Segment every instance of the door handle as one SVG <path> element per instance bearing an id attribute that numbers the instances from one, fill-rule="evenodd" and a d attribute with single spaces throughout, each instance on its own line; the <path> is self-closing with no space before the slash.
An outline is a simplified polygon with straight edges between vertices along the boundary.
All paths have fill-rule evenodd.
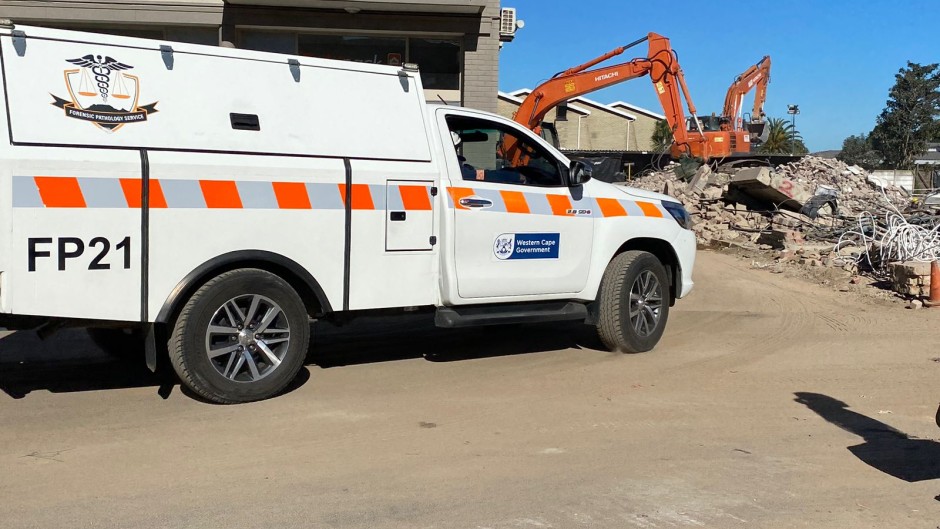
<path id="1" fill-rule="evenodd" d="M 391 212 L 390 213 L 390 221 L 405 221 L 406 219 L 406 212 L 404 211 L 393 211 Z"/>
<path id="2" fill-rule="evenodd" d="M 489 208 L 493 206 L 493 204 L 490 200 L 475 196 L 471 197 L 465 197 L 460 199 L 459 203 L 462 207 L 469 208 L 479 209 L 484 208 Z"/>

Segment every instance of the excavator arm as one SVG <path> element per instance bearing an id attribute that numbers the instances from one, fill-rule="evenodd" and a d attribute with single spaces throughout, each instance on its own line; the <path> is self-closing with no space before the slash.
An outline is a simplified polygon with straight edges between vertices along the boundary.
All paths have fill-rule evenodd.
<path id="1" fill-rule="evenodd" d="M 559 73 L 533 90 L 521 104 L 514 117 L 516 121 L 538 134 L 543 120 L 550 111 L 565 101 L 616 84 L 640 77 L 649 75 L 675 140 L 674 148 L 686 153 L 707 156 L 707 143 L 697 122 L 698 133 L 688 131 L 685 122 L 682 93 L 685 97 L 690 115 L 695 116 L 696 112 L 676 56 L 667 38 L 650 32 L 647 37 L 611 51 L 588 62 Z M 589 68 L 616 56 L 644 41 L 649 41 L 649 51 L 647 57 L 634 59 L 625 63 L 593 69 Z M 520 152 L 514 138 L 506 137 L 502 147 L 503 153 L 515 161 L 524 160 L 525 154 Z"/>
<path id="2" fill-rule="evenodd" d="M 752 120 L 763 121 L 763 105 L 766 99 L 767 85 L 770 79 L 770 71 L 771 61 L 769 56 L 765 56 L 757 63 L 735 78 L 727 92 L 722 115 L 733 121 L 733 130 L 741 130 L 743 124 L 741 114 L 745 95 L 752 89 L 756 88 L 752 117 Z"/>

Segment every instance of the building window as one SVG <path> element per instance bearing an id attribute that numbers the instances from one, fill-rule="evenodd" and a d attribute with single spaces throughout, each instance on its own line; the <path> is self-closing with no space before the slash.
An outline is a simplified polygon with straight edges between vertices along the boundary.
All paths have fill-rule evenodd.
<path id="1" fill-rule="evenodd" d="M 405 62 L 418 63 L 424 88 L 434 90 L 460 90 L 461 48 L 459 41 L 435 38 L 308 34 L 247 30 L 240 32 L 239 47 L 254 50 L 385 65 L 400 65 Z"/>
<path id="2" fill-rule="evenodd" d="M 398 66 L 406 61 L 406 38 L 401 38 L 303 34 L 298 37 L 298 54 L 304 56 L 368 63 Z"/>
<path id="3" fill-rule="evenodd" d="M 406 62 L 418 63 L 421 73 L 423 86 L 427 89 L 452 90 L 460 90 L 460 45 L 458 41 L 423 38 L 409 38 L 409 56 Z"/>
<path id="4" fill-rule="evenodd" d="M 286 54 L 297 54 L 296 34 L 284 32 L 275 32 L 245 31 L 240 34 L 239 43 L 239 47 L 245 49 Z"/>

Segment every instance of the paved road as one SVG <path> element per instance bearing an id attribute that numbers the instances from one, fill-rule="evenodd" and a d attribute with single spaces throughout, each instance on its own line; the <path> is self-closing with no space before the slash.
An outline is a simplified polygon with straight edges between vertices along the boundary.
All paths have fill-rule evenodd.
<path id="1" fill-rule="evenodd" d="M 215 528 L 539 528 L 598 527 L 937 528 L 940 520 L 940 431 L 932 420 L 940 395 L 939 311 L 906 311 L 749 268 L 745 262 L 723 255 L 701 253 L 695 294 L 677 306 L 663 341 L 653 353 L 624 356 L 582 348 L 572 327 L 546 326 L 454 333 L 433 330 L 425 317 L 396 320 L 391 331 L 366 323 L 342 331 L 319 329 L 317 353 L 291 392 L 268 402 L 226 407 L 198 402 L 132 364 L 117 363 L 98 353 L 79 331 L 64 332 L 46 343 L 22 332 L 0 339 L 0 343 L 0 527 Z"/>

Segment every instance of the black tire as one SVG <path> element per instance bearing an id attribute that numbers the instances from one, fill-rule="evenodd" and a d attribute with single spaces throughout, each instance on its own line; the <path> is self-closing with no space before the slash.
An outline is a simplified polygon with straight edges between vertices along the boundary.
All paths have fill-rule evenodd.
<path id="1" fill-rule="evenodd" d="M 145 334 L 143 330 L 138 328 L 128 327 L 130 328 L 87 328 L 86 330 L 93 343 L 109 355 L 118 358 L 128 358 L 139 354 L 143 354 L 145 342 Z"/>
<path id="2" fill-rule="evenodd" d="M 641 251 L 627 251 L 616 256 L 607 266 L 599 290 L 596 309 L 597 313 L 596 328 L 598 337 L 605 347 L 612 351 L 631 353 L 645 352 L 653 349 L 660 339 L 667 323 L 669 310 L 669 285 L 665 268 L 653 254 Z M 639 329 L 630 316 L 631 290 L 637 287 L 640 277 L 648 278 L 647 272 L 658 280 L 659 290 L 659 302 L 658 311 L 636 305 L 644 320 Z M 654 326 L 649 315 L 654 312 L 659 313 Z M 647 300 L 647 307 L 653 307 L 652 302 Z"/>
<path id="3" fill-rule="evenodd" d="M 197 290 L 187 302 L 176 321 L 168 345 L 170 361 L 183 384 L 198 395 L 210 401 L 225 404 L 249 402 L 269 398 L 278 394 L 295 378 L 303 364 L 309 344 L 310 323 L 305 307 L 300 297 L 290 285 L 278 276 L 259 269 L 239 269 L 224 273 L 210 280 Z M 240 317 L 249 315 L 250 308 L 239 312 L 226 311 L 237 321 L 229 323 L 224 306 L 232 307 L 231 303 L 250 303 L 256 298 L 262 298 L 258 312 L 269 302 L 281 310 L 271 328 L 288 329 L 286 346 L 267 347 L 268 351 L 278 351 L 281 357 L 279 365 L 264 356 L 257 341 L 251 346 L 251 335 L 261 317 L 257 314 L 253 321 L 238 321 Z M 210 341 L 221 338 L 218 350 L 229 348 L 226 340 L 231 339 L 233 345 L 244 349 L 222 355 L 211 361 L 209 355 Z M 209 335 L 210 323 L 217 327 L 236 327 L 241 330 L 231 338 L 231 334 Z M 254 378 L 257 373 L 266 373 L 262 378 Z M 250 362 L 254 370 L 247 369 Z"/>

